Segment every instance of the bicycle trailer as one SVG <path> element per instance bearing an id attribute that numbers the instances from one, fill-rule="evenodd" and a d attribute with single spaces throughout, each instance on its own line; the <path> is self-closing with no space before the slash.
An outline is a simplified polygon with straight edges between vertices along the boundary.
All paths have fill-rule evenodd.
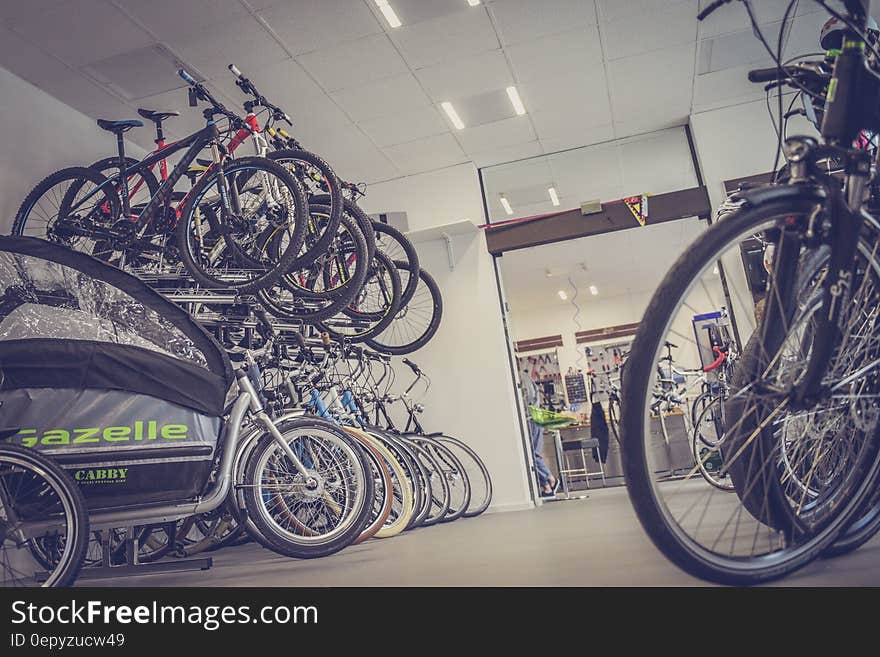
<path id="1" fill-rule="evenodd" d="M 234 380 L 229 359 L 220 345 L 186 312 L 136 278 L 96 258 L 45 241 L 26 237 L 0 237 L 0 433 L 7 441 L 46 453 L 59 463 L 79 485 L 91 510 L 191 500 L 205 491 L 215 457 L 227 395 Z"/>

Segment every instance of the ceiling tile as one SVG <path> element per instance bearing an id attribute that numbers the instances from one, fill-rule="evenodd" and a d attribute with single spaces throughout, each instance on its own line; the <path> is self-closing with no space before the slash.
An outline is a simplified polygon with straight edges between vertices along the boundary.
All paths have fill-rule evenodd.
<path id="1" fill-rule="evenodd" d="M 263 65 L 288 58 L 287 53 L 266 31 L 260 23 L 251 17 L 247 17 L 215 25 L 209 30 L 183 38 L 167 40 L 167 46 L 185 62 L 194 67 L 206 78 L 224 78 L 233 79 L 228 70 L 228 64 L 234 64 L 249 77 L 257 73 Z"/>
<path id="2" fill-rule="evenodd" d="M 137 101 L 136 106 L 154 110 L 171 110 L 180 112 L 180 116 L 167 119 L 162 125 L 167 134 L 179 139 L 205 127 L 206 122 L 199 109 L 189 107 L 187 103 L 187 93 L 183 88 L 143 98 Z M 138 130 L 138 133 L 151 134 L 151 127 L 144 130 Z"/>
<path id="3" fill-rule="evenodd" d="M 315 149 L 327 160 L 342 179 L 352 182 L 376 182 L 397 177 L 401 174 L 390 159 L 371 143 L 369 139 L 354 126 L 335 129 L 332 133 L 325 133 Z"/>
<path id="4" fill-rule="evenodd" d="M 176 89 L 181 89 L 187 85 L 176 73 L 179 64 L 172 53 L 159 43 L 154 45 L 120 54 L 91 64 L 82 68 L 86 73 L 126 100 L 132 100 Z"/>
<path id="5" fill-rule="evenodd" d="M 651 2 L 644 10 L 625 18 L 603 23 L 603 39 L 607 59 L 612 60 L 695 41 L 697 35 L 696 6 L 692 0 L 681 2 Z M 657 29 L 657 25 L 662 25 L 664 29 Z"/>
<path id="6" fill-rule="evenodd" d="M 239 0 L 187 0 L 183 2 L 178 0 L 115 0 L 117 4 L 160 39 L 165 41 L 203 32 L 209 27 L 217 24 L 247 17 L 248 13 Z"/>
<path id="7" fill-rule="evenodd" d="M 431 101 L 412 74 L 406 74 L 382 79 L 363 85 L 344 89 L 330 94 L 354 121 L 362 121 L 430 105 Z"/>
<path id="8" fill-rule="evenodd" d="M 363 0 L 298 0 L 294 2 L 273 3 L 272 6 L 259 14 L 281 39 L 292 53 L 300 54 L 330 47 L 337 44 L 382 32 L 382 27 Z"/>
<path id="9" fill-rule="evenodd" d="M 4 27 L 0 26 L 0 65 L 16 75 L 40 87 L 41 80 L 51 77 L 55 78 L 70 70 L 65 64 L 55 57 L 45 53 L 38 47 Z"/>
<path id="10" fill-rule="evenodd" d="M 498 50 L 499 44 L 493 25 L 485 11 L 460 11 L 442 17 L 409 25 L 405 24 L 400 28 L 390 31 L 390 35 L 412 68 L 421 68 L 442 62 L 489 50 Z"/>
<path id="11" fill-rule="evenodd" d="M 454 101 L 454 108 L 467 128 L 471 128 L 485 124 L 492 123 L 516 116 L 515 111 L 506 90 L 500 89 Z M 444 119 L 448 120 L 444 112 Z"/>
<path id="12" fill-rule="evenodd" d="M 519 85 L 520 94 L 527 110 L 533 113 L 538 112 L 554 113 L 575 120 L 576 125 L 597 125 L 610 122 L 610 109 L 608 88 L 603 69 L 597 67 L 574 74 L 533 80 Z"/>
<path id="13" fill-rule="evenodd" d="M 546 153 L 552 153 L 572 148 L 605 142 L 614 138 L 615 134 L 612 124 L 605 125 L 565 132 L 561 130 L 548 130 L 547 126 L 540 127 L 537 113 L 533 118 L 540 141 Z"/>
<path id="14" fill-rule="evenodd" d="M 469 154 L 535 141 L 536 137 L 528 116 L 517 116 L 507 119 L 454 132 L 455 136 L 464 151 Z"/>
<path id="15" fill-rule="evenodd" d="M 612 117 L 606 97 L 603 104 L 598 96 L 593 101 L 561 102 L 530 114 L 539 138 L 558 140 L 569 138 L 572 146 L 585 144 L 584 138 L 592 134 L 592 129 L 599 126 L 612 124 Z M 603 108 L 596 112 L 598 106 Z"/>
<path id="16" fill-rule="evenodd" d="M 407 72 L 407 66 L 385 34 L 383 33 L 348 42 L 328 49 L 315 51 L 299 56 L 297 59 L 317 80 L 327 91 L 334 91 Z"/>
<path id="17" fill-rule="evenodd" d="M 404 27 L 459 12 L 486 13 L 484 6 L 471 7 L 463 0 L 392 0 L 392 5 Z M 382 24 L 388 33 L 393 33 L 403 28 L 390 28 L 382 18 Z M 374 0 L 368 0 L 369 4 L 374 5 Z"/>
<path id="18" fill-rule="evenodd" d="M 71 66 L 79 66 L 151 44 L 155 41 L 150 35 L 131 21 L 125 14 L 105 0 L 77 0 L 40 12 L 23 15 L 9 23 L 11 29 L 41 48 L 59 57 Z M 100 26 L 100 34 L 96 34 L 96 26 Z"/>
<path id="19" fill-rule="evenodd" d="M 655 14 L 663 12 L 680 4 L 690 4 L 691 15 L 690 20 L 693 24 L 697 23 L 696 16 L 698 12 L 698 5 L 697 0 L 656 0 L 627 0 L 623 2 L 619 0 L 598 0 L 599 19 L 604 22 L 624 21 L 636 19 L 646 14 Z"/>
<path id="20" fill-rule="evenodd" d="M 440 168 L 464 162 L 468 160 L 452 135 L 447 133 L 403 144 L 388 147 L 383 150 L 404 174 L 413 174 Z"/>
<path id="21" fill-rule="evenodd" d="M 542 2 L 535 2 L 531 0 L 495 0 L 490 3 L 490 9 L 495 17 L 503 44 L 508 45 L 566 31 L 578 26 L 587 26 L 596 23 L 595 3 L 582 0 L 546 0 Z"/>
<path id="22" fill-rule="evenodd" d="M 85 114 L 94 118 L 105 118 L 113 120 L 137 118 L 135 111 L 118 98 L 79 74 L 67 72 L 59 77 L 52 79 L 44 79 L 40 85 L 42 89 L 64 103 Z M 112 137 L 108 132 L 109 145 L 113 144 Z"/>
<path id="23" fill-rule="evenodd" d="M 691 106 L 694 69 L 694 54 L 695 44 L 688 44 L 616 60 L 608 63 L 609 85 L 615 124 L 623 122 L 650 126 L 653 120 L 660 128 L 671 116 L 688 115 Z"/>
<path id="24" fill-rule="evenodd" d="M 492 90 L 503 89 L 514 82 L 502 50 L 496 50 L 469 57 L 416 71 L 416 75 L 432 98 L 438 102 L 474 96 Z"/>
<path id="25" fill-rule="evenodd" d="M 702 38 L 738 31 L 747 30 L 751 31 L 751 27 L 747 13 L 741 6 L 732 5 L 715 11 L 710 17 L 699 23 L 699 33 Z M 763 0 L 751 4 L 759 24 L 778 23 L 781 19 L 790 0 Z M 795 15 L 804 15 L 818 12 L 825 13 L 816 2 L 809 1 L 807 2 L 799 2 Z M 709 0 L 700 0 L 700 10 L 709 4 Z M 775 40 L 775 31 L 773 35 Z"/>
<path id="26" fill-rule="evenodd" d="M 555 35 L 520 43 L 506 48 L 518 80 L 524 82 L 578 72 L 594 68 L 602 69 L 602 53 L 597 25 L 590 25 Z"/>
<path id="27" fill-rule="evenodd" d="M 764 98 L 763 84 L 753 84 L 748 81 L 747 73 L 753 66 L 740 66 L 695 76 L 695 82 L 693 108 L 697 112 L 726 105 Z"/>
<path id="28" fill-rule="evenodd" d="M 440 116 L 437 109 L 431 105 L 412 110 L 372 119 L 359 123 L 360 128 L 379 146 L 389 146 L 439 134 L 449 131 L 449 127 Z"/>
<path id="29" fill-rule="evenodd" d="M 470 154 L 470 155 L 476 166 L 483 167 L 512 162 L 541 155 L 543 152 L 540 142 L 536 140 L 526 143 L 491 149 Z"/>

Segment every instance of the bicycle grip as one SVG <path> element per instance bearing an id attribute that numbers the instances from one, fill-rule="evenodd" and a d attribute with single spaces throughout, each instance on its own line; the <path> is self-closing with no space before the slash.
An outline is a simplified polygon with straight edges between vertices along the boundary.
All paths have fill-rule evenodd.
<path id="1" fill-rule="evenodd" d="M 325 332 L 321 334 L 321 340 L 324 346 L 329 346 L 331 343 L 330 333 Z"/>
<path id="2" fill-rule="evenodd" d="M 241 72 L 234 64 L 230 64 L 229 63 L 228 68 L 232 73 L 232 74 L 238 78 L 242 78 L 243 77 Z"/>
<path id="3" fill-rule="evenodd" d="M 772 81 L 776 81 L 779 76 L 779 72 L 777 68 L 773 67 L 771 68 L 755 69 L 748 72 L 748 80 L 753 83 L 760 83 Z M 784 74 L 783 77 L 787 77 Z"/>
<path id="4" fill-rule="evenodd" d="M 417 365 L 407 358 L 402 358 L 402 362 L 410 368 L 417 375 L 421 373 L 420 369 Z"/>
<path id="5" fill-rule="evenodd" d="M 178 75 L 186 82 L 191 85 L 196 85 L 197 81 L 184 69 L 182 68 L 178 70 Z"/>
<path id="6" fill-rule="evenodd" d="M 697 21 L 702 21 L 712 13 L 726 3 L 732 0 L 717 0 L 708 6 L 701 12 L 697 16 Z"/>

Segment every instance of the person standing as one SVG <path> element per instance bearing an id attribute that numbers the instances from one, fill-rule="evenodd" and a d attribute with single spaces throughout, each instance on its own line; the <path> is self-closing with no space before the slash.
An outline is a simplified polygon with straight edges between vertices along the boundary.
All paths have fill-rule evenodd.
<path id="1" fill-rule="evenodd" d="M 553 476 L 542 455 L 544 429 L 541 425 L 534 421 L 529 414 L 528 422 L 532 452 L 538 481 L 542 496 L 553 496 L 559 488 L 559 480 Z M 523 368 L 522 377 L 523 394 L 527 406 L 531 406 L 541 407 L 541 393 L 539 387 L 531 378 L 528 368 Z"/>

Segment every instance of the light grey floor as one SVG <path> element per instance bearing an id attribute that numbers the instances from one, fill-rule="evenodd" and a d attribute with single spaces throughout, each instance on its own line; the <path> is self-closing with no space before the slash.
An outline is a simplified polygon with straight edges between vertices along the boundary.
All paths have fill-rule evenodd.
<path id="1" fill-rule="evenodd" d="M 389 539 L 372 541 L 349 548 L 333 556 L 316 560 L 288 560 L 253 544 L 216 553 L 211 571 L 94 581 L 94 585 L 140 586 L 388 586 L 445 586 L 454 585 L 489 586 L 545 585 L 552 586 L 689 586 L 703 584 L 672 566 L 650 543 L 633 514 L 624 487 L 591 491 L 588 499 L 553 502 L 535 510 L 494 514 L 414 531 Z M 880 585 L 880 540 L 875 540 L 849 556 L 814 563 L 781 583 L 801 586 Z"/>

